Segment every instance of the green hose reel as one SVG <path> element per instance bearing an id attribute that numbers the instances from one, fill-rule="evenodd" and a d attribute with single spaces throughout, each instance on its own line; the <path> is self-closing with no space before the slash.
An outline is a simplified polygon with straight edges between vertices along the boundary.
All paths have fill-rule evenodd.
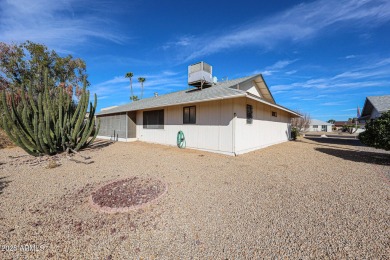
<path id="1" fill-rule="evenodd" d="M 185 148 L 186 144 L 184 133 L 180 130 L 177 135 L 177 146 L 180 148 Z"/>

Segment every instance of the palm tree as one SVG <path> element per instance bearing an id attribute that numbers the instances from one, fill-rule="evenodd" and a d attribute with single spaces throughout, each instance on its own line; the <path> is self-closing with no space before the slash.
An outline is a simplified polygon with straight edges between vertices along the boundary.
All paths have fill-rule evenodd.
<path id="1" fill-rule="evenodd" d="M 143 97 L 143 91 L 144 87 L 143 89 L 143 84 L 146 80 L 146 78 L 140 77 L 139 76 L 138 80 L 141 84 L 141 95 L 140 99 L 144 98 Z"/>
<path id="2" fill-rule="evenodd" d="M 131 95 L 130 100 L 134 101 L 138 101 L 138 99 L 139 101 L 138 96 L 132 96 Z"/>
<path id="3" fill-rule="evenodd" d="M 131 72 L 129 72 L 125 74 L 125 77 L 130 79 L 130 88 L 131 92 L 130 99 L 134 96 L 133 91 L 132 85 L 132 81 L 133 73 Z"/>

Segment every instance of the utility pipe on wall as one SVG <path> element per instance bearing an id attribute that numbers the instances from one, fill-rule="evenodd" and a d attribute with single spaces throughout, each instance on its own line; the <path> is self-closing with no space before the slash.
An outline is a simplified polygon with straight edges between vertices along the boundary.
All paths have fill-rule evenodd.
<path id="1" fill-rule="evenodd" d="M 234 111 L 232 125 L 232 144 L 233 152 L 234 156 L 238 156 L 236 154 L 236 121 L 237 115 Z"/>

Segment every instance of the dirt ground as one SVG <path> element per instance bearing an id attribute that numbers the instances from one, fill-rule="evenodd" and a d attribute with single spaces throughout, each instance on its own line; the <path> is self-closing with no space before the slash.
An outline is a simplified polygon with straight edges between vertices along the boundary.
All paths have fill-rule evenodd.
<path id="1" fill-rule="evenodd" d="M 127 143 L 98 141 L 93 148 L 82 152 L 90 157 L 93 163 L 83 164 L 58 156 L 59 167 L 46 168 L 47 162 L 28 156 L 19 148 L 0 149 L 0 242 L 2 259 L 24 258 L 83 259 L 179 259 L 244 259 L 277 258 L 387 259 L 390 254 L 390 153 L 361 146 L 358 140 L 338 140 L 330 138 L 301 138 L 297 141 L 284 143 L 236 157 L 139 142 Z M 168 186 L 168 190 L 156 203 L 152 203 L 146 207 L 125 213 L 109 214 L 97 211 L 89 205 L 90 194 L 107 182 L 134 177 L 161 179 Z"/>
<path id="2" fill-rule="evenodd" d="M 14 147 L 13 143 L 11 141 L 6 134 L 1 128 L 0 130 L 0 149 L 10 147 Z"/>

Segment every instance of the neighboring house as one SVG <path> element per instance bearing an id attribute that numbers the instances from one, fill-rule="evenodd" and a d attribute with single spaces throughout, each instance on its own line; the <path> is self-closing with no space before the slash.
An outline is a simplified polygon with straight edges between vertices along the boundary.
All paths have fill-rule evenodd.
<path id="1" fill-rule="evenodd" d="M 335 129 L 338 130 L 342 129 L 343 127 L 343 126 L 351 124 L 350 122 L 346 121 L 335 121 L 334 124 L 333 123 Z"/>
<path id="2" fill-rule="evenodd" d="M 365 131 L 365 123 L 360 122 L 342 121 L 335 121 L 334 126 L 335 130 L 341 130 L 345 127 L 344 126 L 357 126 L 357 129 L 354 127 L 352 131 L 355 133 L 359 133 Z"/>
<path id="3" fill-rule="evenodd" d="M 332 125 L 333 124 L 329 123 L 319 120 L 315 119 L 311 119 L 310 124 L 308 130 L 309 131 L 317 131 L 328 132 L 332 132 Z"/>
<path id="4" fill-rule="evenodd" d="M 361 115 L 358 120 L 360 121 L 358 122 L 364 122 L 379 117 L 383 114 L 382 113 L 386 112 L 390 110 L 390 95 L 387 95 L 383 96 L 368 96 L 365 101 Z"/>
<path id="5" fill-rule="evenodd" d="M 121 141 L 131 141 L 135 140 L 168 145 L 176 145 L 178 131 L 183 131 L 186 143 L 186 147 L 196 149 L 232 155 L 241 154 L 271 145 L 290 140 L 291 118 L 300 116 L 298 113 L 276 104 L 274 99 L 261 74 L 217 83 L 211 78 L 211 68 L 206 67 L 207 63 L 200 63 L 189 66 L 189 84 L 195 87 L 190 89 L 144 99 L 109 109 L 104 109 L 96 115 L 102 120 L 98 138 L 117 138 Z M 204 65 L 209 71 L 205 74 L 203 70 L 199 81 L 194 79 L 198 64 Z"/>

